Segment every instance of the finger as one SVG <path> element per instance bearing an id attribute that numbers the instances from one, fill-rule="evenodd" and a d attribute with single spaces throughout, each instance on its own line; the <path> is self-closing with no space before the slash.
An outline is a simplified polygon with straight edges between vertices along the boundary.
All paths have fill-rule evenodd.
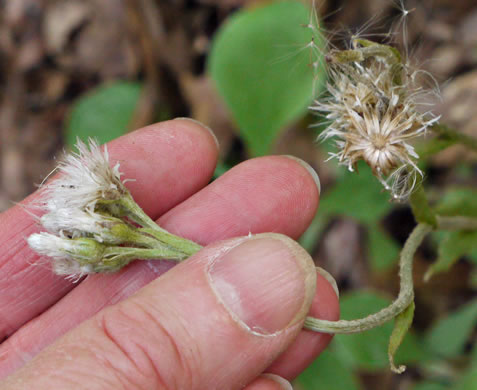
<path id="1" fill-rule="evenodd" d="M 247 161 L 236 167 L 229 175 L 225 175 L 170 211 L 160 218 L 159 224 L 182 236 L 203 244 L 229 237 L 233 237 L 249 233 L 267 232 L 278 232 L 296 239 L 306 230 L 314 216 L 318 206 L 320 186 L 318 175 L 310 166 L 301 160 L 286 156 L 270 156 Z"/>
<path id="2" fill-rule="evenodd" d="M 146 127 L 107 144 L 112 165 L 119 161 L 124 177 L 136 179 L 126 184 L 137 201 L 152 217 L 157 217 L 207 184 L 215 167 L 217 156 L 217 145 L 212 134 L 203 127 L 190 121 L 176 120 Z M 25 200 L 22 205 L 14 207 L 0 215 L 0 271 L 1 277 L 0 284 L 0 341 L 26 322 L 40 313 L 59 299 L 74 286 L 60 276 L 53 275 L 49 267 L 39 265 L 39 257 L 31 251 L 26 244 L 26 237 L 39 229 L 34 218 L 25 211 L 38 194 L 34 194 Z"/>
<path id="3" fill-rule="evenodd" d="M 284 236 L 273 234 L 265 234 L 252 237 L 230 240 L 208 247 L 142 289 L 132 297 L 103 311 L 66 335 L 6 381 L 5 389 L 48 389 L 52 388 L 73 389 L 87 389 L 103 387 L 118 388 L 238 389 L 253 381 L 290 343 L 300 330 L 314 295 L 316 278 L 312 259 L 299 245 Z"/>
<path id="4" fill-rule="evenodd" d="M 288 157 L 271 156 L 252 160 L 240 164 L 184 202 L 172 210 L 160 220 L 162 226 L 174 233 L 180 234 L 184 233 L 204 244 L 234 236 L 246 235 L 250 232 L 259 233 L 270 231 L 281 233 L 296 238 L 304 231 L 315 214 L 318 203 L 318 191 L 316 173 L 312 174 L 312 169 L 304 163 Z M 81 322 L 89 318 L 105 306 L 118 302 L 160 275 L 169 268 L 165 262 L 136 262 L 117 274 L 90 276 L 52 308 L 22 328 L 0 347 L 0 378 L 20 367 L 57 338 Z"/>
<path id="5" fill-rule="evenodd" d="M 251 383 L 244 388 L 244 390 L 293 390 L 292 384 L 285 379 L 277 375 L 271 374 L 262 374 L 256 379 Z"/>
<path id="6" fill-rule="evenodd" d="M 273 373 L 281 376 L 290 381 L 294 379 L 307 367 L 313 362 L 316 358 L 328 345 L 332 338 L 332 334 L 319 333 L 307 330 L 302 330 L 294 342 L 288 347 L 286 351 L 275 360 L 270 367 L 267 368 L 267 372 Z M 320 319 L 335 321 L 339 319 L 339 306 L 338 297 L 332 285 L 319 273 L 317 273 L 317 286 L 315 295 L 308 315 Z"/>

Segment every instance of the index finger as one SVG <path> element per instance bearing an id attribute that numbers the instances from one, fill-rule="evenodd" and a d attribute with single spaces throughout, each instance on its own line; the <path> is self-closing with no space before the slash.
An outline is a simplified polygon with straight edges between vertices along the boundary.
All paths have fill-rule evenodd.
<path id="1" fill-rule="evenodd" d="M 126 135 L 108 144 L 111 166 L 119 162 L 125 177 L 136 179 L 125 183 L 137 202 L 153 220 L 206 185 L 214 171 L 218 153 L 217 142 L 211 132 L 205 127 L 195 122 L 182 119 L 155 124 Z M 0 319 L 0 342 L 26 322 L 37 315 L 56 302 L 75 286 L 71 282 L 53 274 L 49 267 L 39 265 L 41 259 L 27 246 L 26 239 L 30 234 L 39 230 L 38 222 L 24 210 L 39 196 L 38 192 L 29 197 L 23 202 L 0 215 Z"/>

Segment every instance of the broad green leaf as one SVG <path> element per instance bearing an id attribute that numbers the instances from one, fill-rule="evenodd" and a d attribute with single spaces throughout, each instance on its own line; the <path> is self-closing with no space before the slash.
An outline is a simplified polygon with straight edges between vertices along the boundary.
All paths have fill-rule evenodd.
<path id="1" fill-rule="evenodd" d="M 441 215 L 451 216 L 458 215 L 473 217 L 477 217 L 477 190 L 468 188 L 458 188 L 447 191 L 439 203 L 436 208 L 436 212 Z"/>
<path id="2" fill-rule="evenodd" d="M 335 355 L 332 351 L 326 350 L 296 379 L 295 384 L 296 388 L 301 388 L 305 390 L 359 390 L 360 388 L 357 378 L 355 376 Z"/>
<path id="3" fill-rule="evenodd" d="M 437 260 L 429 267 L 424 277 L 425 280 L 429 280 L 434 274 L 447 271 L 461 256 L 472 253 L 477 249 L 477 232 L 473 231 L 455 231 L 445 233 L 442 240 L 439 243 Z"/>
<path id="4" fill-rule="evenodd" d="M 311 41 L 313 33 L 303 26 L 310 18 L 310 11 L 299 1 L 283 1 L 254 7 L 237 12 L 224 24 L 212 43 L 212 49 L 209 57 L 208 70 L 235 119 L 251 155 L 263 155 L 269 152 L 274 140 L 280 131 L 285 126 L 305 113 L 312 99 L 313 87 L 321 84 L 325 74 L 324 70 L 318 73 L 318 83 L 314 78 L 310 57 L 311 51 L 307 46 Z M 315 44 L 320 44 L 322 38 L 314 36 Z"/>
<path id="5" fill-rule="evenodd" d="M 458 309 L 445 318 L 437 322 L 429 331 L 425 339 L 426 343 L 431 350 L 440 355 L 447 358 L 455 357 L 463 352 L 465 345 L 477 323 L 477 299 L 474 300 Z"/>
<path id="6" fill-rule="evenodd" d="M 370 168 L 363 162 L 358 165 L 358 172 L 350 172 L 346 171 L 335 186 L 330 191 L 325 192 L 320 202 L 320 212 L 330 215 L 335 215 L 350 216 L 363 223 L 374 223 L 380 218 L 387 214 L 393 207 L 389 201 L 390 197 L 383 189 L 378 180 L 373 176 Z"/>
<path id="7" fill-rule="evenodd" d="M 389 339 L 392 331 L 393 325 L 391 321 L 377 328 L 362 333 L 352 334 L 335 335 L 332 345 L 340 359 L 351 368 L 357 368 L 370 371 L 374 371 L 388 367 L 389 365 L 387 352 Z M 353 292 L 342 296 L 340 300 L 342 317 L 344 319 L 357 319 L 376 312 L 388 305 L 391 301 L 371 292 Z M 403 363 L 410 363 L 427 359 L 428 356 L 427 351 L 418 340 L 414 333 L 410 332 L 404 340 L 396 355 L 396 360 Z"/>
<path id="8" fill-rule="evenodd" d="M 396 242 L 376 224 L 370 224 L 368 227 L 368 238 L 369 252 L 371 264 L 374 270 L 381 271 L 395 264 L 399 258 L 400 248 Z"/>
<path id="9" fill-rule="evenodd" d="M 396 317 L 393 330 L 391 334 L 388 349 L 388 356 L 392 371 L 397 373 L 401 373 L 405 371 L 406 366 L 395 366 L 394 356 L 402 343 L 410 327 L 411 327 L 414 315 L 415 305 L 413 301 L 405 310 Z"/>
<path id="10" fill-rule="evenodd" d="M 66 128 L 66 143 L 71 147 L 75 146 L 77 137 L 84 141 L 91 137 L 96 138 L 101 145 L 126 133 L 129 124 L 132 118 L 141 90 L 141 84 L 129 82 L 120 81 L 111 84 L 103 85 L 84 95 L 77 100 L 72 109 Z"/>

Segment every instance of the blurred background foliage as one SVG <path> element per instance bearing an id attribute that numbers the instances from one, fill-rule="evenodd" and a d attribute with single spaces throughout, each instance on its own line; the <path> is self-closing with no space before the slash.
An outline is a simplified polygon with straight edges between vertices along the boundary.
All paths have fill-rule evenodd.
<path id="1" fill-rule="evenodd" d="M 247 158 L 268 154 L 293 154 L 310 163 L 320 175 L 323 190 L 319 212 L 301 242 L 319 265 L 330 271 L 340 285 L 342 318 L 349 319 L 372 313 L 387 305 L 398 290 L 397 261 L 399 250 L 415 223 L 407 205 L 392 204 L 366 165 L 359 165 L 359 174 L 351 173 L 331 162 L 324 162 L 333 145 L 315 142 L 322 123 L 306 111 L 312 99 L 322 93 L 327 74 L 321 68 L 313 72 L 311 64 L 320 54 L 307 47 L 312 38 L 319 48 L 325 39 L 302 26 L 310 22 L 309 4 L 304 1 L 202 0 L 100 0 L 0 0 L 0 211 L 26 196 L 55 165 L 55 158 L 79 138 L 95 137 L 104 143 L 138 127 L 177 116 L 192 116 L 213 128 L 221 145 L 221 156 L 215 178 Z M 336 336 L 331 345 L 294 383 L 297 390 L 365 389 L 458 390 L 477 389 L 477 297 L 477 233 L 448 233 L 435 235 L 418 251 L 415 262 L 416 314 L 413 327 L 395 359 L 409 367 L 404 375 L 394 375 L 388 370 L 387 345 L 392 323 L 362 334 Z M 402 2 L 397 0 L 317 0 L 319 20 L 332 43 L 342 46 L 351 35 L 358 33 L 379 41 L 406 26 L 412 62 L 432 73 L 442 88 L 442 101 L 434 106 L 436 113 L 443 115 L 443 121 L 470 135 L 477 136 L 477 4 L 472 0 L 439 0 L 405 1 L 405 9 L 414 9 L 406 20 L 402 20 Z M 426 183 L 433 205 L 445 215 L 459 214 L 457 204 L 464 199 L 468 213 L 477 216 L 477 157 L 459 147 L 452 147 L 426 161 Z M 425 284 L 422 277 L 437 258 L 432 268 L 437 274 Z M 393 38 L 402 46 L 402 33 Z"/>

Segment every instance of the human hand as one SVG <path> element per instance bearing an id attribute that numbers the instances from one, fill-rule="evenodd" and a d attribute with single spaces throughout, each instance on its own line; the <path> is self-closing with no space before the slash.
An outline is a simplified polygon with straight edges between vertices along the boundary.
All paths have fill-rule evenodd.
<path id="1" fill-rule="evenodd" d="M 108 147 L 112 164 L 119 161 L 126 178 L 136 178 L 126 184 L 139 205 L 170 232 L 209 246 L 176 267 L 165 261 L 136 261 L 115 274 L 93 275 L 76 284 L 54 274 L 26 244 L 26 237 L 39 229 L 35 219 L 26 213 L 24 207 L 16 206 L 0 215 L 0 341 L 6 339 L 0 346 L 0 378 L 10 376 L 0 383 L 0 389 L 178 389 L 280 389 L 303 370 L 328 344 L 331 336 L 302 330 L 303 321 L 308 312 L 315 317 L 336 321 L 338 314 L 337 298 L 332 286 L 320 274 L 316 274 L 311 258 L 293 241 L 278 233 L 297 239 L 307 227 L 317 209 L 319 193 L 316 182 L 307 167 L 293 158 L 272 156 L 249 160 L 235 167 L 208 186 L 219 153 L 214 137 L 202 126 L 192 121 L 180 119 L 149 126 L 111 142 Z M 33 194 L 22 203 L 27 207 L 39 194 Z M 275 375 L 263 376 L 264 371 Z"/>

